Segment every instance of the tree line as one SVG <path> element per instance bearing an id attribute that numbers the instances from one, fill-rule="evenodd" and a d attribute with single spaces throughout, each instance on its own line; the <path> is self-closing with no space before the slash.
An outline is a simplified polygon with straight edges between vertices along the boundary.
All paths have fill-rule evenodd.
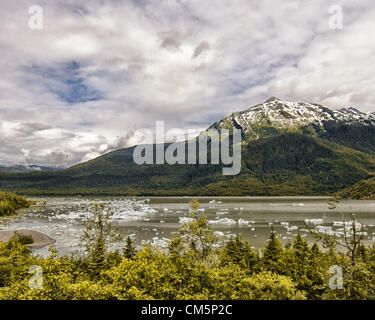
<path id="1" fill-rule="evenodd" d="M 348 232 L 347 239 L 352 250 L 341 251 L 336 248 L 338 243 L 331 236 L 324 236 L 311 246 L 299 233 L 292 242 L 284 246 L 272 229 L 269 239 L 261 253 L 254 249 L 249 242 L 238 235 L 230 239 L 221 246 L 206 217 L 198 213 L 199 203 L 196 199 L 190 202 L 192 222 L 184 223 L 165 250 L 145 245 L 138 251 L 130 237 L 125 238 L 123 250 L 109 251 L 111 243 L 123 237 L 113 230 L 110 223 L 110 219 L 103 206 L 95 206 L 92 219 L 85 222 L 81 242 L 84 252 L 60 257 L 53 245 L 49 249 L 50 255 L 45 258 L 32 255 L 22 238 L 16 237 L 5 243 L 0 243 L 0 299 L 67 299 L 71 300 L 96 299 L 215 299 L 221 300 L 236 299 L 277 299 L 281 300 L 326 299 L 375 299 L 375 247 L 365 247 L 359 238 L 353 238 L 352 233 Z M 342 274 L 332 274 L 332 266 L 342 271 Z"/>

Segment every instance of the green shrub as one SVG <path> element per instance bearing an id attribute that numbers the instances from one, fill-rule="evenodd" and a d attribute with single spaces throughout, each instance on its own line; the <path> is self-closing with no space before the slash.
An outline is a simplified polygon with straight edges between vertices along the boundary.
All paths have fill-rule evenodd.
<path id="1" fill-rule="evenodd" d="M 30 206 L 30 202 L 27 201 L 24 197 L 15 195 L 15 194 L 7 192 L 0 192 L 0 216 L 9 216 L 15 214 L 17 210 L 24 208 L 26 208 Z"/>
<path id="2" fill-rule="evenodd" d="M 33 237 L 30 235 L 25 235 L 19 234 L 16 232 L 14 237 L 12 238 L 17 238 L 17 239 L 21 244 L 26 245 L 34 243 Z"/>

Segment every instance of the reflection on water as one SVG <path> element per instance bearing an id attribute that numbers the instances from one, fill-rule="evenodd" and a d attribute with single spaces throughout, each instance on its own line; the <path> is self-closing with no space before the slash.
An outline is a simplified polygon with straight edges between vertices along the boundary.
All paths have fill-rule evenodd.
<path id="1" fill-rule="evenodd" d="M 263 248 L 269 236 L 271 225 L 285 244 L 289 241 L 299 232 L 310 239 L 306 224 L 313 226 L 321 233 L 341 235 L 345 226 L 342 222 L 342 213 L 348 218 L 349 211 L 355 213 L 357 219 L 365 228 L 363 234 L 368 244 L 375 239 L 375 201 L 342 201 L 334 211 L 328 209 L 327 199 L 322 197 L 200 197 L 201 208 L 199 214 L 206 214 L 208 219 L 216 233 L 223 241 L 236 234 L 240 234 L 248 239 L 255 248 Z M 45 233 L 56 240 L 56 246 L 62 254 L 68 253 L 79 249 L 79 240 L 81 233 L 81 221 L 90 217 L 93 204 L 98 203 L 103 203 L 110 214 L 114 226 L 133 238 L 138 246 L 147 241 L 157 246 L 164 247 L 177 231 L 181 224 L 189 220 L 189 197 L 120 198 L 78 198 L 46 198 L 48 204 L 44 207 L 31 207 L 25 214 L 12 219 L 7 226 L 3 224 L 2 229 L 16 229 L 24 228 L 31 229 Z M 37 250 L 37 253 L 46 254 L 47 248 Z"/>

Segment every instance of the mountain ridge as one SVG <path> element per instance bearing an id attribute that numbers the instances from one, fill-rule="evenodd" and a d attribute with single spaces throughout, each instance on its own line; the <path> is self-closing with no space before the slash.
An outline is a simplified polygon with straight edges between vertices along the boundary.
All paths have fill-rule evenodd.
<path id="1" fill-rule="evenodd" d="M 247 139 L 252 140 L 257 139 L 287 130 L 296 129 L 308 126 L 315 126 L 323 128 L 325 123 L 330 122 L 334 122 L 342 124 L 359 124 L 375 126 L 375 113 L 364 113 L 352 107 L 337 109 L 331 109 L 325 106 L 314 103 L 294 102 L 281 100 L 275 97 L 272 97 L 264 102 L 248 108 L 242 111 L 235 112 L 228 116 L 214 123 L 210 128 L 214 128 L 219 130 L 235 128 L 242 129 Z"/>
<path id="2" fill-rule="evenodd" d="M 0 162 L 0 172 L 17 173 L 25 172 L 42 171 L 53 171 L 62 170 L 65 168 L 60 167 L 37 165 L 28 165 L 13 163 L 15 164 L 1 164 Z"/>
<path id="3" fill-rule="evenodd" d="M 281 102 L 278 98 L 270 98 L 265 102 L 245 110 L 259 113 L 262 120 L 256 128 L 251 121 L 242 124 L 252 123 L 252 129 L 257 128 L 258 136 L 245 133 L 242 145 L 242 154 L 241 173 L 236 176 L 222 176 L 222 165 L 170 165 L 166 164 L 138 165 L 134 163 L 132 153 L 136 146 L 114 151 L 87 162 L 81 163 L 61 171 L 22 173 L 0 173 L 0 188 L 26 194 L 41 195 L 125 195 L 136 196 L 201 195 L 218 196 L 319 195 L 329 195 L 349 188 L 355 184 L 375 176 L 375 126 L 373 120 L 374 114 L 365 114 L 356 109 L 334 110 L 315 104 Z M 230 120 L 233 114 L 214 123 L 210 128 L 228 128 L 239 127 L 244 130 L 241 124 Z M 308 112 L 306 119 L 297 119 L 294 123 L 283 121 L 295 119 L 282 112 L 297 112 L 299 107 L 302 115 L 301 110 Z M 276 112 L 271 118 L 264 119 L 265 111 Z M 290 126 L 274 125 L 281 119 L 281 124 L 292 123 Z M 280 115 L 280 119 L 274 115 Z"/>

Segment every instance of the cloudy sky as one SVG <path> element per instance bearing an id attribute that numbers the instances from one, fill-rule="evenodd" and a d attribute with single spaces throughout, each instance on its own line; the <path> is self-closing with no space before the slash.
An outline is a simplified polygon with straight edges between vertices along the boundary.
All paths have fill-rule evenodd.
<path id="1" fill-rule="evenodd" d="M 375 4 L 373 0 L 231 0 L 89 0 L 32 0 L 2 0 L 0 4 L 0 162 L 65 166 L 87 160 L 109 151 L 138 143 L 133 131 L 143 128 L 155 128 L 155 120 L 164 120 L 167 128 L 190 128 L 199 130 L 235 111 L 241 110 L 274 96 L 287 100 L 321 103 L 333 108 L 352 106 L 366 112 L 375 111 Z M 37 3 L 43 10 L 43 26 L 42 30 L 30 28 L 30 20 L 35 15 L 28 9 Z M 337 6 L 343 9 L 343 29 L 331 27 L 336 20 Z"/>

